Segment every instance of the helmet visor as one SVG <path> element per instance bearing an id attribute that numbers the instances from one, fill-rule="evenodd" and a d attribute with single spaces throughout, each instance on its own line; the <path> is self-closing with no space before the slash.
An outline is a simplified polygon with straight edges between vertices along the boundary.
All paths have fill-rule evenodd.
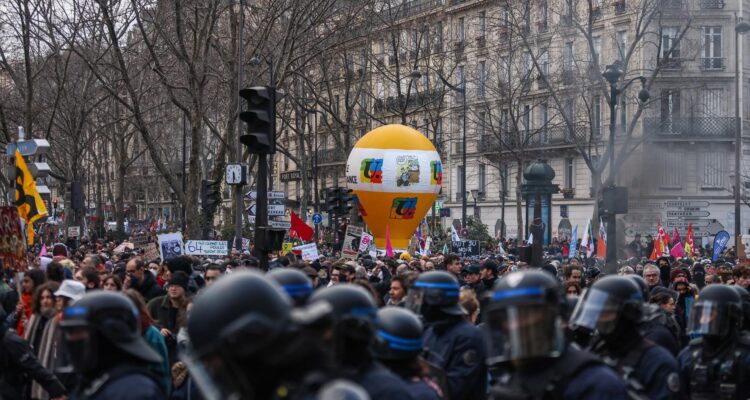
<path id="1" fill-rule="evenodd" d="M 533 305 L 519 305 L 509 306 L 488 311 L 486 317 L 490 328 L 489 333 L 490 352 L 491 356 L 488 360 L 491 364 L 507 361 L 559 356 L 564 348 L 564 340 L 557 306 L 546 304 L 535 304 Z"/>
<path id="2" fill-rule="evenodd" d="M 606 335 L 612 333 L 615 328 L 619 310 L 622 304 L 622 300 L 612 296 L 606 292 L 595 288 L 591 288 L 586 290 L 583 296 L 576 305 L 570 320 L 570 325 L 574 327 L 582 327 Z"/>
<path id="3" fill-rule="evenodd" d="M 719 336 L 724 336 L 728 333 L 730 324 L 729 307 L 719 305 L 714 302 L 706 301 L 695 303 L 688 319 L 687 332 L 690 334 Z"/>
<path id="4" fill-rule="evenodd" d="M 425 292 L 423 289 L 413 288 L 409 290 L 405 300 L 405 307 L 413 312 L 418 315 L 421 315 L 422 308 L 424 304 L 425 296 Z"/>

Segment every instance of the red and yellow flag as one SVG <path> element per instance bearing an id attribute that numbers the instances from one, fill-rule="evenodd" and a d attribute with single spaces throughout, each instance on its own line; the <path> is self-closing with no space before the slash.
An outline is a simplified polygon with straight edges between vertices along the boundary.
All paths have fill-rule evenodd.
<path id="1" fill-rule="evenodd" d="M 692 223 L 688 224 L 688 228 L 685 241 L 684 250 L 687 256 L 692 258 L 694 254 L 694 235 L 692 227 Z"/>

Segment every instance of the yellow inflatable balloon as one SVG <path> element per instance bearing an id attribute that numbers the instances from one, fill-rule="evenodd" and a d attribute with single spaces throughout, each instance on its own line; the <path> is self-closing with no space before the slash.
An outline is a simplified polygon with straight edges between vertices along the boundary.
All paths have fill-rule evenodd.
<path id="1" fill-rule="evenodd" d="M 440 190 L 442 183 L 442 164 L 438 153 L 429 139 L 416 130 L 406 126 L 394 124 L 377 128 L 364 135 L 355 145 L 348 158 L 346 172 L 348 187 L 352 189 L 355 196 L 355 203 L 372 232 L 377 246 L 382 249 L 386 247 L 385 236 L 388 226 L 392 245 L 396 249 L 406 249 L 418 225 L 433 204 Z"/>

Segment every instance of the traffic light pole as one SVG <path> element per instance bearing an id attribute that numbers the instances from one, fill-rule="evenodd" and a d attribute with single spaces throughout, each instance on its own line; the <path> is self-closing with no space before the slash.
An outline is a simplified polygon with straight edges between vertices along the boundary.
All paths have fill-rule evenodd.
<path id="1" fill-rule="evenodd" d="M 245 16 L 245 0 L 239 0 L 240 7 L 239 12 L 239 21 L 237 43 L 237 90 L 238 95 L 237 100 L 236 143 L 235 141 L 236 151 L 235 157 L 237 163 L 242 163 L 242 151 L 243 147 L 240 140 L 243 131 L 243 127 L 239 116 L 242 109 L 242 101 L 239 93 L 243 85 L 243 74 L 244 44 L 243 40 Z M 242 220 L 244 211 L 243 190 L 242 185 L 235 185 L 235 231 L 234 246 L 238 251 L 242 251 Z"/>
<path id="2" fill-rule="evenodd" d="M 256 217 L 254 241 L 256 250 L 256 254 L 259 259 L 259 268 L 264 271 L 268 269 L 268 263 L 267 252 L 262 248 L 264 241 L 262 227 L 268 226 L 268 213 L 267 209 L 268 203 L 268 158 L 267 154 L 258 154 L 257 188 L 256 211 Z"/>

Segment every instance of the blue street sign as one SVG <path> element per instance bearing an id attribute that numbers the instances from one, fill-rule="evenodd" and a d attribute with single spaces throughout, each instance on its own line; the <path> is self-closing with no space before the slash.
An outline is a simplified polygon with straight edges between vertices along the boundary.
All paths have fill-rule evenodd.
<path id="1" fill-rule="evenodd" d="M 320 213 L 316 213 L 312 215 L 312 220 L 315 225 L 321 224 L 323 219 L 322 215 Z"/>
<path id="2" fill-rule="evenodd" d="M 16 147 L 21 153 L 21 155 L 26 156 L 40 154 L 45 154 L 50 146 L 48 141 L 44 139 L 33 139 L 15 143 L 9 143 L 6 148 L 6 155 L 13 156 L 15 153 Z"/>

